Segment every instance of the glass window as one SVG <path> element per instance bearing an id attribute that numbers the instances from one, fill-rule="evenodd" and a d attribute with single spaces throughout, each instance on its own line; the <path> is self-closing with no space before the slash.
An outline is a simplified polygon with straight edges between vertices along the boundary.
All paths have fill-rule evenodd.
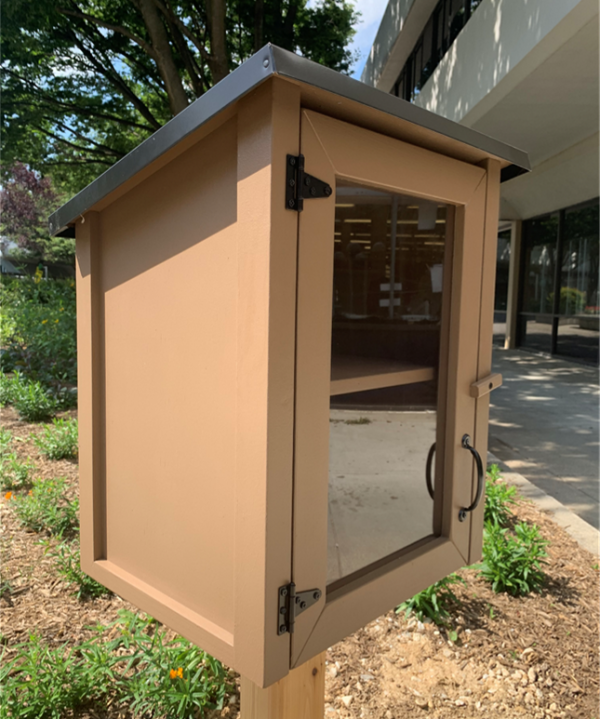
<path id="1" fill-rule="evenodd" d="M 534 220 L 527 223 L 525 242 L 525 254 L 523 272 L 523 298 L 522 311 L 530 313 L 550 314 L 553 310 L 553 287 L 555 272 L 557 236 L 559 218 L 557 213 L 543 218 Z"/>
<path id="2" fill-rule="evenodd" d="M 328 555 L 328 583 L 337 581 L 433 533 L 433 503 L 427 491 L 425 473 L 428 451 L 437 438 L 437 386 L 439 359 L 447 206 L 407 196 L 400 196 L 346 183 L 337 186 L 335 225 L 332 333 Z"/>
<path id="3" fill-rule="evenodd" d="M 558 331 L 556 350 L 558 354 L 591 362 L 598 363 L 599 323 L 599 229 L 598 224 L 599 218 L 598 205 L 565 211 L 560 274 L 560 293 Z"/>

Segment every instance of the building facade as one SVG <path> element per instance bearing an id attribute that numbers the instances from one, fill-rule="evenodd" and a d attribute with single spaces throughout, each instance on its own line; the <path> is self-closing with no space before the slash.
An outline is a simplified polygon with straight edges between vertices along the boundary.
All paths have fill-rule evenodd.
<path id="1" fill-rule="evenodd" d="M 533 171 L 527 174 L 507 173 L 502 177 L 496 295 L 495 340 L 507 347 L 521 347 L 585 362 L 598 364 L 599 320 L 599 54 L 598 0 L 390 0 L 362 75 L 362 81 L 529 152 Z"/>

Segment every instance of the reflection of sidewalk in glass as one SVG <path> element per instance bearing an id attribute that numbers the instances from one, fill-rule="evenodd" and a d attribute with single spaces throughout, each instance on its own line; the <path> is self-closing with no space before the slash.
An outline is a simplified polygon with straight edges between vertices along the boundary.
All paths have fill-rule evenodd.
<path id="1" fill-rule="evenodd" d="M 328 584 L 417 541 L 432 533 L 433 504 L 427 492 L 425 480 L 425 468 L 427 453 L 435 438 L 436 413 L 432 412 L 367 412 L 332 410 L 330 427 L 330 463 L 328 529 Z M 371 421 L 363 424 L 346 424 L 360 418 Z"/>

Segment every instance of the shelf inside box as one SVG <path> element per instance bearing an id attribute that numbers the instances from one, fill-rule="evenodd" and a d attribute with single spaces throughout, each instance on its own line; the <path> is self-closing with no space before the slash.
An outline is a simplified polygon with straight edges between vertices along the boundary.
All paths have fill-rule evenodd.
<path id="1" fill-rule="evenodd" d="M 428 381 L 435 379 L 435 367 L 394 360 L 356 356 L 348 356 L 338 357 L 334 356 L 332 359 L 330 396 Z"/>

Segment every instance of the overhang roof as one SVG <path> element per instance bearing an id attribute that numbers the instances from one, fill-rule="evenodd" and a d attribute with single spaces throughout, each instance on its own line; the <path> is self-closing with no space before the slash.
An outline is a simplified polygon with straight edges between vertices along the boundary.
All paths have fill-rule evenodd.
<path id="1" fill-rule="evenodd" d="M 278 47 L 268 44 L 207 92 L 105 172 L 49 217 L 49 228 L 52 235 L 65 234 L 73 236 L 70 224 L 196 130 L 269 78 L 275 76 L 316 88 L 381 112 L 477 149 L 505 161 L 509 170 L 517 172 L 530 169 L 529 161 L 526 153 L 408 102 Z"/>

